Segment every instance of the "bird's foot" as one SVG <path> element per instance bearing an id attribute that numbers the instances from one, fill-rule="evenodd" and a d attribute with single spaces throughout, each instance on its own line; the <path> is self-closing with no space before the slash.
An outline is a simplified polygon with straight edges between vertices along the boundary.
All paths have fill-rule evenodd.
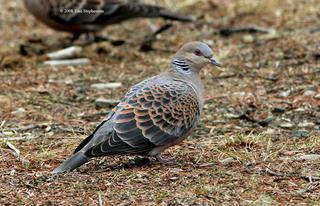
<path id="1" fill-rule="evenodd" d="M 94 41 L 95 43 L 104 42 L 109 42 L 114 46 L 120 46 L 126 43 L 125 40 L 117 39 L 113 39 L 109 37 L 103 36 L 95 36 Z"/>
<path id="2" fill-rule="evenodd" d="M 73 37 L 68 37 L 69 41 L 69 43 L 71 43 L 75 42 L 80 38 L 81 34 L 82 33 L 75 33 L 71 36 Z"/>
<path id="3" fill-rule="evenodd" d="M 78 33 L 72 34 L 74 35 L 70 38 L 68 38 L 69 42 L 68 41 L 69 45 L 68 46 L 76 45 L 80 46 L 84 46 L 89 45 L 93 43 L 94 43 L 95 38 L 95 34 L 91 32 L 87 33 L 84 33 L 84 35 L 80 34 L 82 33 Z"/>
<path id="4" fill-rule="evenodd" d="M 120 40 L 113 39 L 109 37 L 97 35 L 96 34 L 92 32 L 89 32 L 84 34 L 84 38 L 80 38 L 80 34 L 74 34 L 72 39 L 70 39 L 70 43 L 73 44 L 84 46 L 89 45 L 95 43 L 105 42 L 109 42 L 114 46 L 119 46 L 127 42 L 124 42 L 126 41 L 120 39 Z"/>
<path id="5" fill-rule="evenodd" d="M 157 163 L 168 164 L 174 164 L 176 163 L 176 159 L 174 157 L 168 158 L 164 158 L 159 154 L 155 156 L 156 160 L 155 162 Z"/>
<path id="6" fill-rule="evenodd" d="M 153 50 L 152 43 L 156 40 L 157 36 L 158 35 L 169 29 L 171 26 L 172 28 L 172 24 L 165 24 L 165 25 L 156 30 L 155 32 L 150 35 L 146 36 L 144 41 L 142 42 L 140 47 L 140 51 L 144 52 L 148 52 L 152 50 Z"/>

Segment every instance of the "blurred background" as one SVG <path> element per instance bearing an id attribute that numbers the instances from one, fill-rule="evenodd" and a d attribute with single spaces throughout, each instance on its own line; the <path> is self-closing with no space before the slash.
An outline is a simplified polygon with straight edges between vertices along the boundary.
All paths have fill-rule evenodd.
<path id="1" fill-rule="evenodd" d="M 22 1 L 10 1 L 0 0 L 0 136 L 2 145 L 0 149 L 0 203 L 23 204 L 99 204 L 101 198 L 107 204 L 136 204 L 149 203 L 178 205 L 207 204 L 246 204 L 268 205 L 292 203 L 319 204 L 319 184 L 320 142 L 320 0 L 185 0 L 153 0 L 143 2 L 159 5 L 196 18 L 194 22 L 188 23 L 172 22 L 161 19 L 138 19 L 109 26 L 98 34 L 127 41 L 124 45 L 114 46 L 107 42 L 99 42 L 84 46 L 80 56 L 90 60 L 90 64 L 82 65 L 51 66 L 43 64 L 47 53 L 61 49 L 71 34 L 55 31 L 35 20 L 24 7 Z M 96 160 L 81 168 L 82 173 L 75 173 L 55 179 L 48 173 L 71 153 L 72 149 L 100 122 L 131 86 L 144 79 L 167 69 L 173 55 L 182 44 L 194 40 L 205 41 L 215 51 L 215 56 L 223 65 L 224 71 L 219 73 L 207 66 L 202 74 L 205 91 L 205 107 L 202 119 L 195 133 L 180 145 L 168 150 L 167 154 L 178 158 L 179 165 L 167 167 L 160 165 L 125 169 L 114 166 L 133 160 L 133 157 L 106 157 L 103 164 Z M 141 44 L 147 36 L 168 23 L 173 24 L 170 28 L 157 36 L 148 52 L 139 51 Z M 188 165 L 183 162 L 192 162 L 193 166 Z M 307 176 L 315 177 L 310 182 Z"/>

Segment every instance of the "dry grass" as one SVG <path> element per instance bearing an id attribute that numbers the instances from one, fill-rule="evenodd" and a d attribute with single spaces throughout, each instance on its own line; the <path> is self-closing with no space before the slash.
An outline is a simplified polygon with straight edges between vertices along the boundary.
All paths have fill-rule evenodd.
<path id="1" fill-rule="evenodd" d="M 230 1 L 195 1 L 159 0 L 153 2 L 198 16 L 199 20 L 192 24 L 176 24 L 160 36 L 154 46 L 155 50 L 148 53 L 139 52 L 139 44 L 151 30 L 148 25 L 165 24 L 162 20 L 139 20 L 108 27 L 102 34 L 129 40 L 128 44 L 116 48 L 107 43 L 98 43 L 86 47 L 83 56 L 90 58 L 93 63 L 87 66 L 70 66 L 55 68 L 42 65 L 38 54 L 56 50 L 68 35 L 55 32 L 35 21 L 25 10 L 20 1 L 2 2 L 0 6 L 0 139 L 0 204 L 7 205 L 223 205 L 320 205 L 319 160 L 300 160 L 306 154 L 320 154 L 320 137 L 319 133 L 320 101 L 316 95 L 320 93 L 319 43 L 320 35 L 319 15 L 320 5 L 315 1 L 282 1 L 278 0 L 266 1 L 242 0 Z M 166 69 L 172 54 L 181 44 L 191 40 L 204 40 L 214 47 L 216 55 L 224 65 L 226 72 L 218 74 L 207 68 L 202 72 L 206 91 L 206 103 L 201 123 L 194 134 L 181 144 L 166 151 L 166 156 L 177 156 L 178 164 L 169 166 L 142 164 L 134 157 L 108 157 L 94 160 L 74 172 L 62 175 L 51 175 L 50 171 L 65 159 L 86 135 L 90 133 L 110 108 L 99 109 L 94 107 L 94 100 L 100 97 L 119 99 L 130 86 L 143 79 Z M 219 34 L 219 29 L 244 26 L 253 24 L 273 29 L 277 32 L 256 34 L 242 33 L 225 37 Z M 122 82 L 124 86 L 113 90 L 95 90 L 89 85 L 101 82 Z M 20 44 L 29 46 L 30 55 L 24 56 L 19 54 Z M 7 140 L 20 152 L 19 158 L 13 148 L 8 147 Z M 316 178 L 308 180 L 307 175 Z"/>

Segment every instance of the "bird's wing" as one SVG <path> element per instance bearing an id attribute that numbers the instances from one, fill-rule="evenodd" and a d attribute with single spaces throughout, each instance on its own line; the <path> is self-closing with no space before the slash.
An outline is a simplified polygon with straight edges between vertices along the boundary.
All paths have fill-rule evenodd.
<path id="1" fill-rule="evenodd" d="M 100 156 L 108 154 L 133 153 L 146 153 L 156 147 L 171 145 L 181 137 L 185 137 L 194 126 L 200 115 L 200 109 L 198 97 L 194 89 L 184 82 L 178 81 L 172 81 L 168 83 L 139 84 L 132 88 L 122 100 L 120 104 L 113 110 L 114 113 L 110 119 L 105 121 L 95 132 L 92 136 L 90 141 L 86 147 L 86 154 L 90 156 Z"/>

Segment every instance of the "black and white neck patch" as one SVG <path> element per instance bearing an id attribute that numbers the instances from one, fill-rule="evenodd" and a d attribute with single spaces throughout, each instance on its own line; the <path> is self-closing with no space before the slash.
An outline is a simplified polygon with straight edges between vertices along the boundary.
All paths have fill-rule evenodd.
<path id="1" fill-rule="evenodd" d="M 192 73 L 192 69 L 184 60 L 174 59 L 173 58 L 172 64 L 175 69 L 181 73 L 190 74 Z"/>

